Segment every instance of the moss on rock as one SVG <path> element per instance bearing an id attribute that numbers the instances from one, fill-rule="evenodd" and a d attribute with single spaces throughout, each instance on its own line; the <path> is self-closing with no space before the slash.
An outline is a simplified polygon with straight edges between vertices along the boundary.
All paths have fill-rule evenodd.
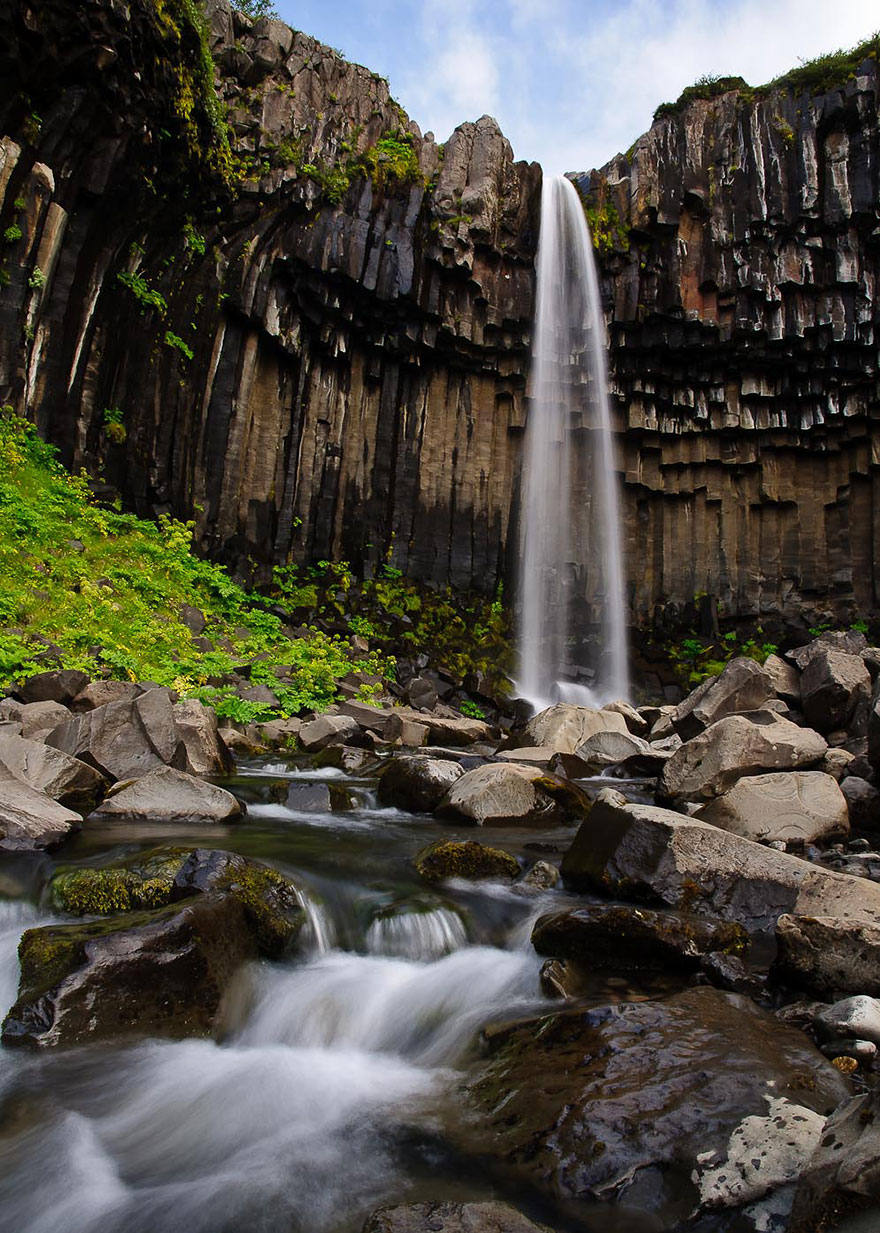
<path id="1" fill-rule="evenodd" d="M 415 858 L 415 865 L 419 875 L 431 884 L 454 877 L 476 880 L 487 878 L 516 878 L 519 873 L 519 863 L 510 853 L 472 841 L 442 841 L 433 844 L 420 851 Z"/>

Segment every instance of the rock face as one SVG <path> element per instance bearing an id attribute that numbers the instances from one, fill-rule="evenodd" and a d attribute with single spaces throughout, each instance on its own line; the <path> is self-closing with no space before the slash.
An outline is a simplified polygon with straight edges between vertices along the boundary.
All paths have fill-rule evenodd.
<path id="1" fill-rule="evenodd" d="M 784 1027 L 743 997 L 703 988 L 690 990 L 666 1000 L 566 1011 L 488 1033 L 489 1064 L 470 1090 L 480 1115 L 473 1131 L 476 1148 L 497 1160 L 501 1168 L 556 1199 L 585 1204 L 594 1198 L 617 1202 L 642 1219 L 647 1210 L 659 1216 L 658 1227 L 679 1227 L 693 1207 L 734 1208 L 796 1180 L 817 1146 L 824 1120 L 847 1090 L 839 1075 L 796 1030 Z"/>

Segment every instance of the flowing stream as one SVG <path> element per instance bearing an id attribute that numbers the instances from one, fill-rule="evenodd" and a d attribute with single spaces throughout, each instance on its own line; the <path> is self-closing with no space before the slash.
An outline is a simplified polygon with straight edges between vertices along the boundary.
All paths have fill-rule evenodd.
<path id="1" fill-rule="evenodd" d="M 367 1214 L 380 1202 L 483 1198 L 493 1193 L 483 1171 L 453 1160 L 443 1128 L 462 1117 L 461 1077 L 478 1059 L 474 1041 L 483 1025 L 540 1009 L 539 960 L 528 942 L 531 921 L 565 899 L 559 892 L 526 893 L 497 883 L 459 884 L 428 892 L 412 872 L 411 858 L 426 842 L 460 833 L 430 819 L 377 808 L 368 783 L 345 781 L 360 799 L 355 810 L 338 814 L 297 812 L 273 801 L 297 770 L 282 764 L 252 767 L 234 785 L 251 810 L 239 827 L 190 831 L 89 825 L 64 852 L 64 863 L 108 864 L 161 843 L 222 847 L 266 860 L 297 880 L 309 915 L 303 952 L 288 962 L 255 964 L 242 975 L 224 1040 L 149 1041 L 48 1051 L 0 1050 L 0 1228 L 30 1233 L 186 1233 L 346 1233 L 360 1229 Z M 17 940 L 23 929 L 51 918 L 25 896 L 0 901 L 0 998 L 5 1013 L 17 994 Z M 535 835 L 495 832 L 486 840 L 534 860 L 524 846 Z M 541 833 L 541 843 L 566 847 L 571 833 Z"/>
<path id="2" fill-rule="evenodd" d="M 606 370 L 603 317 L 591 240 L 578 191 L 564 176 L 544 177 L 537 268 L 536 309 L 530 381 L 530 403 L 523 456 L 518 689 L 538 709 L 561 699 L 591 705 L 627 697 L 629 691 L 623 554 L 621 546 L 619 501 Z"/>

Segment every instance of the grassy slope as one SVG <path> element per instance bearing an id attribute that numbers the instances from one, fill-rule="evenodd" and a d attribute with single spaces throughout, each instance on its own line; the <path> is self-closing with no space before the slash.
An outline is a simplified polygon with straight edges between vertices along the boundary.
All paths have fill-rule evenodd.
<path id="1" fill-rule="evenodd" d="M 57 664 L 119 679 L 151 680 L 216 703 L 219 713 L 242 719 L 270 717 L 271 711 L 243 701 L 217 680 L 242 664 L 250 664 L 250 681 L 268 683 L 280 700 L 282 714 L 327 706 L 336 696 L 336 679 L 353 669 L 382 673 L 389 666 L 377 654 L 353 663 L 348 641 L 316 630 L 302 638 L 285 638 L 279 619 L 259 607 L 259 600 L 236 585 L 222 568 L 194 557 L 190 549 L 192 526 L 165 518 L 156 524 L 93 504 L 85 479 L 69 475 L 55 460 L 55 451 L 6 408 L 0 416 L 0 687 Z M 199 608 L 208 620 L 204 633 L 216 649 L 200 651 L 180 616 L 183 603 Z M 279 681 L 273 667 L 290 666 L 287 680 Z"/>

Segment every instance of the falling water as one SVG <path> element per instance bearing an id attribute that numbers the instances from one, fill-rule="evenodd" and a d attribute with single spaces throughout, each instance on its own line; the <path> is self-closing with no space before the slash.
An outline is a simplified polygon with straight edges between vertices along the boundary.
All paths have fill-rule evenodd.
<path id="1" fill-rule="evenodd" d="M 532 357 L 530 405 L 524 452 L 518 689 L 536 707 L 560 700 L 597 704 L 628 695 L 624 576 L 619 527 L 619 506 L 607 382 L 601 305 L 591 241 L 577 189 L 563 176 L 544 179 L 537 267 L 537 305 Z M 586 634 L 598 625 L 601 650 L 598 663 L 587 665 Z"/>

